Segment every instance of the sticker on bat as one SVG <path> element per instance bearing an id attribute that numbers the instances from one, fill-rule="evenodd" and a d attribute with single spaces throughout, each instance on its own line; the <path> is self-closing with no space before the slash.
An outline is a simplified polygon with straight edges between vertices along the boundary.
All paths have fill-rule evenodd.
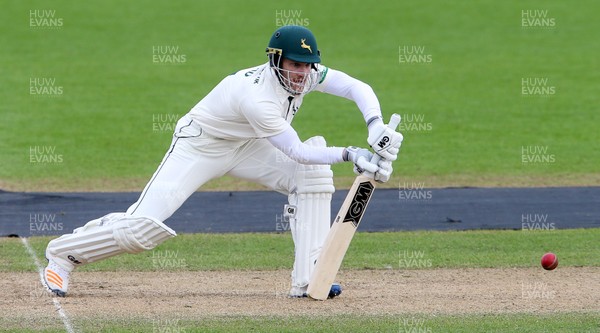
<path id="1" fill-rule="evenodd" d="M 356 227 L 357 227 L 366 209 L 366 207 L 370 199 L 373 192 L 374 187 L 372 183 L 368 181 L 359 184 L 356 192 L 354 196 L 342 223 L 351 222 Z"/>

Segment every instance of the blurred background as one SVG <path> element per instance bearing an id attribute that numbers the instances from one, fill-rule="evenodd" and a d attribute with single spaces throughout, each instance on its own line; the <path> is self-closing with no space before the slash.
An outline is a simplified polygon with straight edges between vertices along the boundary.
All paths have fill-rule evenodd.
<path id="1" fill-rule="evenodd" d="M 597 17 L 600 5 L 594 1 L 579 1 L 576 6 L 564 1 L 436 1 L 403 3 L 392 1 L 368 4 L 363 1 L 224 1 L 104 1 L 5 1 L 0 16 L 1 35 L 0 74 L 0 189 L 15 191 L 141 191 L 167 150 L 175 123 L 228 74 L 266 62 L 265 48 L 274 29 L 287 24 L 303 25 L 315 32 L 324 65 L 343 71 L 371 85 L 379 97 L 385 118 L 397 112 L 404 117 L 400 128 L 405 138 L 390 187 L 501 186 L 505 187 L 538 186 L 599 185 L 599 87 L 600 21 Z M 331 146 L 366 145 L 366 128 L 358 108 L 350 101 L 314 92 L 307 97 L 293 124 L 303 139 L 323 134 Z M 227 178 L 208 183 L 202 190 L 258 189 L 254 185 Z M 348 186 L 354 177 L 350 165 L 334 165 L 337 187 Z"/>

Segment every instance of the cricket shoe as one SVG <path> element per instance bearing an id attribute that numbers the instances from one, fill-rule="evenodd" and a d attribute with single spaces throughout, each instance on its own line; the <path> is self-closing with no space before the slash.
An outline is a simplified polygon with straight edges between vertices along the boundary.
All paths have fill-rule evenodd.
<path id="1" fill-rule="evenodd" d="M 338 283 L 333 283 L 329 292 L 328 297 L 330 299 L 340 295 L 342 292 L 342 286 Z"/>
<path id="2" fill-rule="evenodd" d="M 48 265 L 44 271 L 44 281 L 48 289 L 55 295 L 61 297 L 65 297 L 68 288 L 69 280 L 69 276 L 70 272 L 57 264 L 54 260 L 48 258 Z"/>
<path id="3" fill-rule="evenodd" d="M 307 286 L 305 287 L 293 287 L 291 288 L 289 296 L 293 298 L 299 298 L 308 297 L 307 290 Z M 338 283 L 333 283 L 330 289 L 328 296 L 329 299 L 333 298 L 340 295 L 342 292 L 342 288 L 340 284 Z"/>
<path id="4" fill-rule="evenodd" d="M 297 298 L 308 297 L 307 292 L 307 286 L 303 287 L 295 287 L 295 286 L 291 288 L 289 293 L 289 297 L 293 298 Z"/>

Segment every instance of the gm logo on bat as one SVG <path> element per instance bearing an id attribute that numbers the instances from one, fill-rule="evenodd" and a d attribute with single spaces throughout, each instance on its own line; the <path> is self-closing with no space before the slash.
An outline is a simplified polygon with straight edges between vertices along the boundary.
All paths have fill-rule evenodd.
<path id="1" fill-rule="evenodd" d="M 390 139 L 388 136 L 384 136 L 381 140 L 377 145 L 381 148 L 383 148 L 389 143 Z"/>
<path id="2" fill-rule="evenodd" d="M 372 183 L 367 181 L 359 184 L 359 185 L 344 219 L 341 223 L 352 222 L 355 228 L 358 226 L 373 192 L 374 187 Z"/>

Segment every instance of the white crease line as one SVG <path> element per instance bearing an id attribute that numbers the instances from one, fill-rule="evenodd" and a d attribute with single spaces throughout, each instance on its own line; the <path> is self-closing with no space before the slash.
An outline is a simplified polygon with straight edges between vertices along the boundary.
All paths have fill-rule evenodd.
<path id="1" fill-rule="evenodd" d="M 34 262 L 34 263 L 38 270 L 39 275 L 43 288 L 47 290 L 44 280 L 43 274 L 44 268 L 40 263 L 34 251 L 30 245 L 27 239 L 28 238 L 20 237 L 21 240 Z M 57 297 L 53 297 L 53 302 L 56 309 L 58 313 L 61 318 L 66 329 L 70 333 L 74 333 L 75 331 L 72 326 L 70 319 L 62 308 L 59 300 Z"/>

